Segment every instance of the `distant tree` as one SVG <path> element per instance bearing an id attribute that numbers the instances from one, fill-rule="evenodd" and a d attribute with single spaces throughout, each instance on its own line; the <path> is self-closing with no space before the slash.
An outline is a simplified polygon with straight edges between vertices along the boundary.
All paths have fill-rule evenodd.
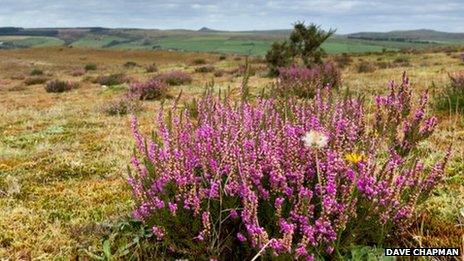
<path id="1" fill-rule="evenodd" d="M 304 64 L 308 67 L 318 64 L 322 63 L 322 56 L 326 53 L 321 47 L 322 43 L 323 43 L 335 33 L 335 30 L 330 29 L 329 31 L 325 31 L 320 28 L 320 26 L 313 24 L 307 26 L 302 22 L 298 22 L 294 24 L 294 29 L 291 34 L 289 39 L 290 43 L 290 47 L 292 54 L 293 58 L 301 58 Z"/>
<path id="2" fill-rule="evenodd" d="M 296 60 L 301 59 L 305 66 L 309 68 L 316 64 L 322 64 L 322 58 L 325 52 L 321 47 L 322 44 L 336 32 L 332 29 L 325 31 L 317 25 L 311 23 L 311 24 L 307 26 L 302 22 L 295 22 L 293 30 L 288 40 L 281 43 L 277 42 L 273 43 L 270 50 L 266 53 L 266 59 L 271 75 L 275 75 L 278 74 L 278 68 L 286 66 L 292 62 L 296 63 Z"/>

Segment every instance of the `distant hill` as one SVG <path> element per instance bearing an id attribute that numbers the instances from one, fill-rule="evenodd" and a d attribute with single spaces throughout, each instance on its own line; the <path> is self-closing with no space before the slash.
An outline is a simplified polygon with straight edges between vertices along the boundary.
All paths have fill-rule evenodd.
<path id="1" fill-rule="evenodd" d="M 198 30 L 173 29 L 169 30 L 126 28 L 82 27 L 76 28 L 36 28 L 0 27 L 0 49 L 25 48 L 63 45 L 77 47 L 100 48 L 139 49 L 162 49 L 191 51 L 264 55 L 274 41 L 280 41 L 286 39 L 291 33 L 291 29 L 236 31 L 222 31 L 204 27 Z M 449 33 L 423 29 L 423 30 L 380 32 L 363 32 L 345 35 L 334 35 L 322 46 L 328 53 L 348 53 L 379 52 L 383 50 L 396 50 L 408 48 L 422 48 L 439 45 L 458 44 L 464 44 L 464 33 Z"/>
<path id="2" fill-rule="evenodd" d="M 353 39 L 373 40 L 378 41 L 399 41 L 422 42 L 443 42 L 464 41 L 464 33 L 453 33 L 424 29 L 418 30 L 397 31 L 385 32 L 362 32 L 350 34 L 347 35 L 348 38 Z"/>
<path id="3" fill-rule="evenodd" d="M 202 32 L 218 32 L 215 30 L 211 29 L 207 27 L 203 27 L 197 31 Z"/>

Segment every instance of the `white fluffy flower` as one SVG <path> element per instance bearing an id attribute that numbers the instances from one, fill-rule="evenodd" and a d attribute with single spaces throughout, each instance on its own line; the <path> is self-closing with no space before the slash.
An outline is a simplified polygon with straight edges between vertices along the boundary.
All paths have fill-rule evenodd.
<path id="1" fill-rule="evenodd" d="M 328 142 L 328 138 L 324 133 L 312 130 L 311 131 L 304 133 L 306 134 L 302 137 L 302 141 L 303 141 L 305 146 L 309 148 L 314 148 L 312 147 L 321 148 L 327 146 Z"/>

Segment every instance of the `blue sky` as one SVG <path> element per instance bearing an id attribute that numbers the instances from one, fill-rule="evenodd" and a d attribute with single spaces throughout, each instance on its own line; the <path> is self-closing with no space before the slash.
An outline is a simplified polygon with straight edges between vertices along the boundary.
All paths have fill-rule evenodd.
<path id="1" fill-rule="evenodd" d="M 394 0 L 390 1 L 340 0 L 318 0 L 314 1 L 286 0 L 257 1 L 245 0 L 213 1 L 209 0 L 193 1 L 176 0 L 172 1 L 144 0 L 60 0 L 0 0 L 0 26 L 43 27 L 67 27 L 90 26 L 170 29 L 175 28 L 198 29 L 204 26 L 216 29 L 229 30 L 276 29 L 290 28 L 292 23 L 298 20 L 320 24 L 324 28 L 336 28 L 338 33 L 348 33 L 362 31 L 383 31 L 425 28 L 453 32 L 464 32 L 464 0 Z"/>

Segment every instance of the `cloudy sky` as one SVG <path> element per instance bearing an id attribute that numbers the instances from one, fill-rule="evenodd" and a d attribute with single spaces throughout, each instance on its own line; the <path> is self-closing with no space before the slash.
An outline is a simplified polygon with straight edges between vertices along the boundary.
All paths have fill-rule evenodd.
<path id="1" fill-rule="evenodd" d="M 419 29 L 423 28 L 440 30 L 452 32 L 464 32 L 464 0 L 393 0 L 389 1 L 367 0 L 272 0 L 268 1 L 236 0 L 221 1 L 205 0 L 194 1 L 178 0 L 170 1 L 148 0 L 5 0 L 0 0 L 0 26 L 43 27 L 66 27 L 89 26 L 118 27 L 171 29 L 175 28 L 198 29 L 204 26 L 215 29 L 228 30 L 275 29 L 290 28 L 292 23 L 298 20 L 320 24 L 325 28 L 336 28 L 340 34 L 362 31 L 384 31 L 400 29 Z"/>

